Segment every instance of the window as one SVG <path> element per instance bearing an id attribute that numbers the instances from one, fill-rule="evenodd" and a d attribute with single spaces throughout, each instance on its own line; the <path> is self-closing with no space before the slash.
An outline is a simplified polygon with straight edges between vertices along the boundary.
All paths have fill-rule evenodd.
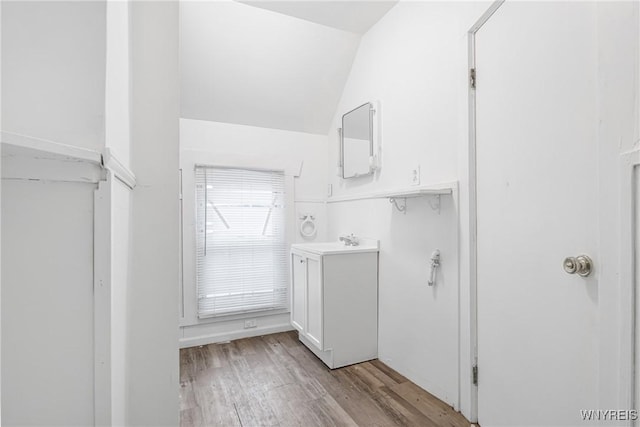
<path id="1" fill-rule="evenodd" d="M 284 172 L 197 166 L 196 171 L 196 268 L 198 311 L 199 318 L 268 310 L 284 309 L 288 307 L 288 287 L 284 200 Z"/>

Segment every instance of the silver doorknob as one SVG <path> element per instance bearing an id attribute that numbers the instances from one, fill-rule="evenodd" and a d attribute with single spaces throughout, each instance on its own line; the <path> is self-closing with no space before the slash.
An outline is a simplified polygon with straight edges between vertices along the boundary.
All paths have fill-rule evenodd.
<path id="1" fill-rule="evenodd" d="M 563 267 L 565 271 L 569 274 L 577 274 L 582 277 L 586 277 L 590 275 L 592 270 L 593 264 L 592 260 L 586 255 L 580 255 L 577 257 L 567 257 L 563 262 Z"/>

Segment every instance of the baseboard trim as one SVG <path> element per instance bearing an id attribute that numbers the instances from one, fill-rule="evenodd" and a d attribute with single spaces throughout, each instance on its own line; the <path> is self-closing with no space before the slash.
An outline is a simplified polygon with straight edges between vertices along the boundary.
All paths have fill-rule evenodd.
<path id="1" fill-rule="evenodd" d="M 290 323 L 283 324 L 247 329 L 231 332 L 199 336 L 179 339 L 179 349 L 192 347 L 245 338 L 253 337 L 294 330 Z"/>

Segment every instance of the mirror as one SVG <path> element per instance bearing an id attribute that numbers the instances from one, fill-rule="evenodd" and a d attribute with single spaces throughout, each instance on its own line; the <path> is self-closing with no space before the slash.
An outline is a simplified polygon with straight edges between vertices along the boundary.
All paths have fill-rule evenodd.
<path id="1" fill-rule="evenodd" d="M 372 107 L 372 103 L 366 103 L 346 113 L 342 117 L 341 149 L 342 163 L 342 178 L 353 178 L 372 174 L 371 160 L 373 156 L 373 138 Z"/>

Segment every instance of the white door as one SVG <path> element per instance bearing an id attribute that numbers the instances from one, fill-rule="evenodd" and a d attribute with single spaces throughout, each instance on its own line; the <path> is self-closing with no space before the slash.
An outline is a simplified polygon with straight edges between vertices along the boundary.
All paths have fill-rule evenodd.
<path id="1" fill-rule="evenodd" d="M 596 128 L 596 87 L 595 4 L 587 2 L 506 2 L 476 34 L 476 71 L 478 238 L 478 415 L 481 426 L 565 426 L 582 424 L 580 409 L 597 409 L 597 352 L 598 248 Z M 588 254 L 595 262 L 595 272 L 586 278 L 563 271 L 563 259 Z"/>

